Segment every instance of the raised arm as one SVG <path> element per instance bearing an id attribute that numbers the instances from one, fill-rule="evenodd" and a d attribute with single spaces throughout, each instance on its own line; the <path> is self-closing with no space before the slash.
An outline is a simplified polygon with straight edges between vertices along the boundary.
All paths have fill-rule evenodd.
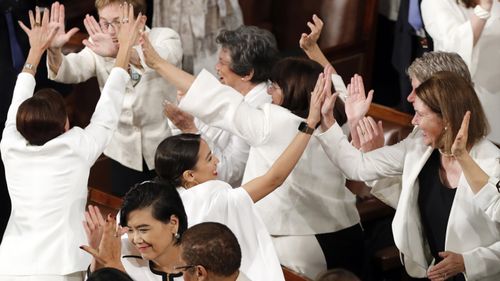
<path id="1" fill-rule="evenodd" d="M 142 36 L 142 40 L 143 42 L 142 47 L 146 64 L 151 68 L 158 72 L 163 78 L 176 87 L 179 91 L 183 92 L 187 92 L 190 87 L 193 83 L 195 79 L 195 77 L 172 64 L 166 60 L 162 58 L 154 48 L 151 43 L 149 39 L 147 34 L 143 33 Z"/>
<path id="2" fill-rule="evenodd" d="M 58 28 L 54 38 L 51 43 L 49 49 L 47 53 L 47 59 L 48 65 L 51 71 L 57 74 L 62 63 L 63 55 L 61 49 L 79 29 L 77 28 L 73 28 L 67 32 L 65 30 L 65 10 L 64 5 L 56 1 L 52 4 L 51 9 L 50 22 L 50 26 L 54 28 Z"/>
<path id="3" fill-rule="evenodd" d="M 33 95 L 35 87 L 35 81 L 34 76 L 42 56 L 49 46 L 57 31 L 58 27 L 49 26 L 49 12 L 46 8 L 43 12 L 37 8 L 34 15 L 32 11 L 29 11 L 30 28 L 21 22 L 18 22 L 20 26 L 29 37 L 30 49 L 25 65 L 18 77 L 14 91 L 12 101 L 8 111 L 4 132 L 15 130 L 17 112 L 21 103 Z"/>
<path id="4" fill-rule="evenodd" d="M 314 14 L 311 22 L 306 22 L 311 31 L 310 34 L 302 33 L 299 41 L 299 45 L 309 58 L 319 63 L 324 67 L 330 64 L 330 63 L 321 50 L 317 42 L 321 34 L 323 26 L 323 22 L 318 16 Z M 333 69 L 333 73 L 336 73 L 335 69 Z"/>
<path id="5" fill-rule="evenodd" d="M 242 186 L 248 193 L 255 203 L 273 191 L 283 183 L 291 172 L 301 157 L 311 137 L 313 131 L 316 127 L 320 120 L 320 115 L 321 105 L 327 92 L 330 91 L 331 87 L 330 73 L 321 73 L 317 81 L 315 88 L 311 94 L 311 99 L 309 113 L 306 122 L 308 128 L 312 130 L 306 133 L 301 131 L 298 132 L 296 136 L 285 150 L 266 173 L 262 176 L 256 178 Z"/>

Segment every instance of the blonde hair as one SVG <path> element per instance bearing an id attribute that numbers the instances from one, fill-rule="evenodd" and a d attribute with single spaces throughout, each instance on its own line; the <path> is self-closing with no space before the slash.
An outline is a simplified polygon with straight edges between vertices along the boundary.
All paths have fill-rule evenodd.
<path id="1" fill-rule="evenodd" d="M 442 71 L 447 71 L 455 73 L 463 78 L 467 82 L 472 85 L 472 79 L 469 70 L 467 66 L 463 60 L 457 53 L 443 52 L 435 51 L 437 52 L 430 52 L 424 53 L 423 57 L 416 58 L 413 62 L 409 67 L 407 72 L 409 76 L 418 79 L 421 83 L 428 79 L 437 72 Z"/>
<path id="2" fill-rule="evenodd" d="M 105 7 L 115 3 L 122 4 L 126 2 L 130 4 L 134 7 L 134 13 L 136 17 L 140 11 L 143 15 L 145 15 L 147 10 L 147 6 L 145 0 L 96 0 L 95 2 L 95 6 L 98 11 L 104 8 Z"/>
<path id="3" fill-rule="evenodd" d="M 489 133 L 489 126 L 481 104 L 471 84 L 455 73 L 443 71 L 444 72 L 437 72 L 419 86 L 416 90 L 416 96 L 420 98 L 431 110 L 442 118 L 445 128 L 441 140 L 442 149 L 447 153 L 451 153 L 451 147 L 461 126 L 464 116 L 467 111 L 471 111 L 471 116 L 468 131 L 467 148 L 471 147 Z"/>

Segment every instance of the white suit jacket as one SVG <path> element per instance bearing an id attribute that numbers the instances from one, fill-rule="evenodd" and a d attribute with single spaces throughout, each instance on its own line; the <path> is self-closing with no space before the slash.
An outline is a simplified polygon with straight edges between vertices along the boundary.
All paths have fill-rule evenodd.
<path id="1" fill-rule="evenodd" d="M 143 67 L 142 76 L 138 84 L 134 87 L 131 80 L 127 85 L 122 111 L 117 129 L 110 143 L 105 149 L 104 154 L 125 166 L 135 170 L 142 171 L 143 165 L 143 157 L 149 169 L 154 169 L 154 157 L 157 146 L 162 140 L 171 135 L 170 129 L 167 124 L 167 119 L 163 114 L 163 108 L 162 103 L 165 99 L 176 104 L 176 88 L 169 84 L 155 71 L 147 67 L 144 62 L 141 46 L 136 46 Z M 84 48 L 81 52 L 65 55 L 57 75 L 48 68 L 49 78 L 59 82 L 68 83 L 80 83 L 96 76 L 101 92 L 116 59 L 100 57 L 88 48 Z M 168 28 L 154 28 L 149 31 L 149 39 L 160 56 L 175 65 L 180 65 L 182 57 L 182 51 L 179 36 L 176 32 Z M 137 72 L 141 71 L 133 67 Z"/>
<path id="2" fill-rule="evenodd" d="M 355 206 L 355 197 L 345 186 L 345 179 L 339 169 L 329 161 L 318 142 L 314 137 L 309 143 L 304 153 L 296 166 L 284 183 L 273 192 L 258 202 L 256 206 L 267 228 L 272 235 L 309 235 L 333 232 L 344 229 L 359 223 L 359 215 Z M 209 125 L 221 128 L 239 136 L 247 141 L 251 146 L 243 180 L 243 183 L 262 175 L 267 171 L 296 135 L 299 124 L 304 120 L 282 107 L 271 104 L 266 104 L 257 109 L 245 103 L 242 96 L 233 88 L 223 85 L 207 71 L 203 71 L 198 76 L 180 104 L 181 109 L 193 115 Z"/>
<path id="3" fill-rule="evenodd" d="M 34 76 L 26 73 L 19 74 L 0 146 L 2 159 L 4 163 L 7 184 L 12 203 L 12 212 L 0 248 L 0 275 L 64 275 L 85 270 L 90 262 L 90 255 L 77 248 L 87 243 L 82 223 L 87 199 L 87 184 L 90 168 L 108 144 L 113 132 L 117 125 L 125 90 L 125 85 L 129 79 L 128 73 L 120 68 L 113 68 L 89 125 L 84 129 L 75 127 L 41 146 L 30 146 L 16 128 L 16 115 L 20 104 L 33 95 L 35 84 Z"/>
<path id="4" fill-rule="evenodd" d="M 339 166 L 348 178 L 359 180 L 373 180 L 378 178 L 402 175 L 402 188 L 392 226 L 395 243 L 402 255 L 407 272 L 413 277 L 425 277 L 428 269 L 433 263 L 429 248 L 424 238 L 418 205 L 418 175 L 432 152 L 433 148 L 424 145 L 422 136 L 418 130 L 414 130 L 408 138 L 399 143 L 392 146 L 388 146 L 363 154 L 351 146 L 343 134 L 339 126 L 336 124 L 326 132 L 319 136 L 319 140 L 331 160 Z M 492 200 L 486 201 L 484 196 L 496 191 L 496 187 L 489 181 L 478 194 L 474 195 L 464 176 L 461 175 L 450 214 L 446 233 L 445 250 L 462 254 L 464 258 L 467 280 L 500 280 L 500 225 L 487 210 L 491 208 Z M 488 140 L 482 140 L 473 147 L 470 153 L 472 157 L 488 175 L 498 178 L 500 150 Z"/>

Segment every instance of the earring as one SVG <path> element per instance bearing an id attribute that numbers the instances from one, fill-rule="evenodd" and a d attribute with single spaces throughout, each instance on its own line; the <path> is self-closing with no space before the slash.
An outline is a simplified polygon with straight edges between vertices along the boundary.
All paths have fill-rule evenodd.
<path id="1" fill-rule="evenodd" d="M 174 239 L 177 241 L 179 241 L 181 236 L 180 235 L 177 231 L 174 235 Z"/>

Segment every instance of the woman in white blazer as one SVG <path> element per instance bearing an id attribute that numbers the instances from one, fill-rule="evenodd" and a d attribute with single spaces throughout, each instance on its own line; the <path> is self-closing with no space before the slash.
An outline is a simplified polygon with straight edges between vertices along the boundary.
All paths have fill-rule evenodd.
<path id="1" fill-rule="evenodd" d="M 402 186 L 394 220 L 392 225 L 395 242 L 402 255 L 404 265 L 410 275 L 416 277 L 427 277 L 433 280 L 498 280 L 500 276 L 500 224 L 487 213 L 491 201 L 483 197 L 496 193 L 495 180 L 499 175 L 500 149 L 484 138 L 488 132 L 488 126 L 481 106 L 472 86 L 456 74 L 449 72 L 439 72 L 421 84 L 416 90 L 414 105 L 416 113 L 412 123 L 420 128 L 412 136 L 395 145 L 381 148 L 368 153 L 362 153 L 352 147 L 333 120 L 323 119 L 322 125 L 327 131 L 319 136 L 320 141 L 330 159 L 350 178 L 360 180 L 373 180 L 378 178 L 402 175 Z"/>
<path id="2" fill-rule="evenodd" d="M 282 186 L 256 204 L 257 209 L 273 239 L 274 244 L 282 264 L 288 265 L 312 278 L 325 269 L 335 267 L 344 267 L 361 275 L 362 271 L 363 237 L 359 216 L 355 204 L 355 197 L 345 186 L 345 178 L 337 167 L 329 162 L 320 145 L 313 138 L 303 156 Z M 307 115 L 307 97 L 313 76 L 313 88 L 316 77 L 322 70 L 321 66 L 314 62 L 296 58 L 288 59 L 282 64 L 284 76 L 290 78 L 286 86 L 275 84 L 271 92 L 274 102 L 286 104 L 287 108 L 276 104 L 266 104 L 259 108 L 253 108 L 246 103 L 241 95 L 232 88 L 223 85 L 207 71 L 203 71 L 196 78 L 161 59 L 147 43 L 145 38 L 144 52 L 147 63 L 183 92 L 187 92 L 179 105 L 181 109 L 193 115 L 208 125 L 221 128 L 246 140 L 251 146 L 242 184 L 266 173 L 294 137 L 297 129 Z M 287 92 L 289 83 L 294 83 L 298 88 Z M 342 79 L 337 75 L 333 75 L 337 81 Z M 326 75 L 331 78 L 332 68 Z"/>
<path id="3" fill-rule="evenodd" d="M 162 113 L 162 101 L 167 100 L 176 104 L 176 90 L 154 71 L 147 67 L 144 62 L 141 47 L 137 43 L 132 50 L 130 63 L 127 68 L 131 76 L 131 80 L 127 83 L 123 106 L 118 125 L 109 144 L 103 153 L 111 159 L 112 194 L 122 197 L 133 184 L 154 178 L 154 155 L 156 147 L 163 139 L 171 134 L 166 118 Z M 116 57 L 117 43 L 116 38 L 121 25 L 119 21 L 120 11 L 120 5 L 126 2 L 125 0 L 96 0 L 95 4 L 99 17 L 98 21 L 91 16 L 86 16 L 83 22 L 91 38 L 82 42 L 87 46 L 79 52 L 63 55 L 61 48 L 70 38 L 64 34 L 64 9 L 56 2 L 52 4 L 52 9 L 56 11 L 58 16 L 53 18 L 53 24 L 59 25 L 59 32 L 48 50 L 47 58 L 48 78 L 61 83 L 77 84 L 96 77 L 101 92 L 113 66 Z M 169 28 L 156 28 L 150 29 L 146 26 L 145 31 L 149 36 L 154 47 L 162 57 L 175 65 L 180 65 L 182 58 L 182 49 L 179 35 L 173 30 Z M 128 1 L 134 6 L 136 15 L 141 11 L 146 12 L 145 0 Z M 72 28 L 68 33 L 75 33 L 77 28 Z"/>
<path id="4" fill-rule="evenodd" d="M 34 74 L 41 57 L 51 42 L 57 29 L 49 27 L 49 10 L 45 10 L 41 20 L 41 10 L 37 9 L 35 17 L 30 10 L 31 29 L 21 24 L 24 31 L 28 34 L 31 48 L 23 71 L 18 77 L 0 146 L 2 159 L 4 163 L 9 194 L 12 201 L 12 212 L 0 248 L 0 280 L 82 280 L 82 274 L 91 259 L 77 247 L 85 242 L 84 231 L 81 222 L 84 218 L 84 211 L 87 198 L 87 184 L 90 168 L 108 144 L 113 132 L 117 125 L 125 90 L 125 85 L 130 78 L 126 71 L 132 46 L 138 36 L 140 27 L 144 25 L 145 19 L 139 17 L 137 21 L 124 22 L 118 38 L 120 46 L 115 64 L 98 103 L 89 125 L 84 129 L 76 127 L 69 129 L 64 103 L 60 95 L 49 89 L 44 89 L 33 95 L 35 87 Z"/>

